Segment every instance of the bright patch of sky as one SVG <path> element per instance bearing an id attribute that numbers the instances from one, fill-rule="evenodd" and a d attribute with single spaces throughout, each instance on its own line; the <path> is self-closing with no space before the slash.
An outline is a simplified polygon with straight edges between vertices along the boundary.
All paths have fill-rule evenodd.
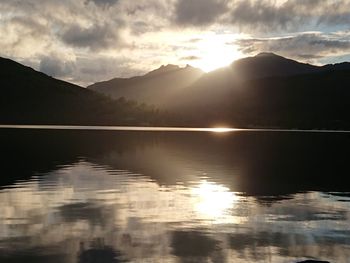
<path id="1" fill-rule="evenodd" d="M 230 64 L 233 60 L 267 51 L 301 61 L 320 65 L 348 60 L 350 53 L 350 1 L 344 0 L 193 0 L 140 0 L 136 1 L 122 0 L 25 0 L 27 1 L 1 0 L 0 5 L 0 56 L 7 57 L 33 67 L 50 75 L 82 85 L 86 85 L 115 77 L 128 77 L 146 73 L 165 64 L 191 65 L 209 71 Z"/>

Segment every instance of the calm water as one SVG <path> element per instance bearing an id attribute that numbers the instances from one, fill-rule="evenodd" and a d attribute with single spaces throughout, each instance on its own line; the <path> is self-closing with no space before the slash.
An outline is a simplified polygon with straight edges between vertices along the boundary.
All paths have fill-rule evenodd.
<path id="1" fill-rule="evenodd" d="M 320 259 L 338 263 L 350 262 L 350 161 L 350 135 L 329 133 L 258 132 L 233 131 L 226 133 L 198 132 L 174 132 L 43 130 L 2 129 L 0 133 L 1 157 L 0 202 L 0 262 L 52 262 L 56 263 L 95 262 L 103 263 L 124 262 L 295 262 L 305 259 Z"/>

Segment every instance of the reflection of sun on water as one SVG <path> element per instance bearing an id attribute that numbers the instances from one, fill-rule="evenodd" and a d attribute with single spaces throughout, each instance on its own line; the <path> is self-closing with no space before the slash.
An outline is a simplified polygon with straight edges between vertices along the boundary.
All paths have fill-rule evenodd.
<path id="1" fill-rule="evenodd" d="M 232 208 L 234 204 L 239 198 L 232 192 L 230 192 L 228 188 L 218 184 L 212 183 L 206 181 L 202 181 L 199 185 L 193 188 L 191 192 L 194 198 L 193 200 L 195 209 L 202 215 L 207 218 L 215 220 L 226 215 L 228 211 Z"/>
<path id="2" fill-rule="evenodd" d="M 222 133 L 229 132 L 237 130 L 238 129 L 230 128 L 212 128 L 212 131 L 218 133 Z"/>

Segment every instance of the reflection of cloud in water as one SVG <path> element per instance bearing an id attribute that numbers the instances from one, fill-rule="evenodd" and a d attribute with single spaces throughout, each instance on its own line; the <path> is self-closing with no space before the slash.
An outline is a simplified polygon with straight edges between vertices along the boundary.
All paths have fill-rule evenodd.
<path id="1" fill-rule="evenodd" d="M 63 167 L 41 178 L 37 178 L 0 191 L 1 208 L 0 215 L 0 252 L 6 251 L 6 254 L 1 253 L 0 260 L 15 256 L 19 261 L 21 257 L 21 251 L 36 262 L 54 255 L 58 255 L 53 262 L 75 262 L 89 256 L 93 260 L 98 253 L 105 255 L 106 262 L 120 262 L 126 258 L 138 262 L 148 259 L 157 262 L 174 262 L 177 256 L 184 262 L 190 262 L 210 259 L 214 262 L 224 262 L 235 257 L 235 262 L 246 262 L 246 260 L 279 262 L 283 259 L 301 258 L 306 256 L 346 262 L 350 255 L 349 226 L 350 202 L 337 202 L 337 197 L 314 192 L 294 195 L 292 199 L 279 200 L 268 206 L 260 204 L 256 199 L 233 193 L 223 184 L 200 180 L 193 182 L 187 186 L 179 184 L 161 186 L 147 177 L 124 171 L 115 170 L 85 162 L 80 162 L 73 165 Z M 102 240 L 99 245 L 91 244 L 91 240 Z M 118 257 L 119 261 L 109 259 Z"/>
<path id="2" fill-rule="evenodd" d="M 193 262 L 194 258 L 198 262 L 206 262 L 209 257 L 213 262 L 221 262 L 217 259 L 223 259 L 222 252 L 218 241 L 198 231 L 186 231 L 188 232 L 180 231 L 176 231 L 172 233 L 172 244 L 173 249 L 172 253 L 177 256 L 181 258 L 183 262 Z"/>

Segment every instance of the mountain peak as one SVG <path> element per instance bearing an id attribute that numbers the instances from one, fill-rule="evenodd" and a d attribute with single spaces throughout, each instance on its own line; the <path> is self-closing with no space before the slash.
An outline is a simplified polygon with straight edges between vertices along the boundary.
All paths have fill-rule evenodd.
<path id="1" fill-rule="evenodd" d="M 163 65 L 160 67 L 146 74 L 147 76 L 151 76 L 167 73 L 181 69 L 179 66 L 171 64 L 166 64 L 168 65 Z"/>
<path id="2" fill-rule="evenodd" d="M 269 52 L 262 52 L 258 54 L 254 57 L 281 57 L 275 54 L 276 53 Z"/>
<path id="3" fill-rule="evenodd" d="M 166 64 L 168 65 L 163 65 L 160 67 L 146 74 L 145 76 L 154 76 L 158 75 L 165 74 L 182 70 L 189 71 L 198 71 L 198 73 L 203 73 L 201 70 L 191 66 L 192 65 L 187 64 L 186 66 L 182 67 L 172 64 Z"/>
<path id="4" fill-rule="evenodd" d="M 179 69 L 181 68 L 177 65 L 171 64 L 166 64 L 168 65 L 163 65 L 159 68 L 157 69 L 160 70 L 168 71 L 175 70 Z"/>
<path id="5" fill-rule="evenodd" d="M 177 70 L 181 69 L 181 67 L 177 65 L 173 64 L 166 64 L 168 65 L 163 65 L 157 69 L 156 70 L 168 71 Z"/>
<path id="6" fill-rule="evenodd" d="M 234 70 L 235 74 L 239 78 L 243 80 L 249 79 L 256 78 L 283 76 L 288 76 L 311 73 L 319 70 L 320 69 L 316 66 L 298 62 L 294 60 L 283 57 L 270 52 L 262 52 L 253 57 L 244 58 L 234 62 L 232 65 L 232 69 Z"/>

